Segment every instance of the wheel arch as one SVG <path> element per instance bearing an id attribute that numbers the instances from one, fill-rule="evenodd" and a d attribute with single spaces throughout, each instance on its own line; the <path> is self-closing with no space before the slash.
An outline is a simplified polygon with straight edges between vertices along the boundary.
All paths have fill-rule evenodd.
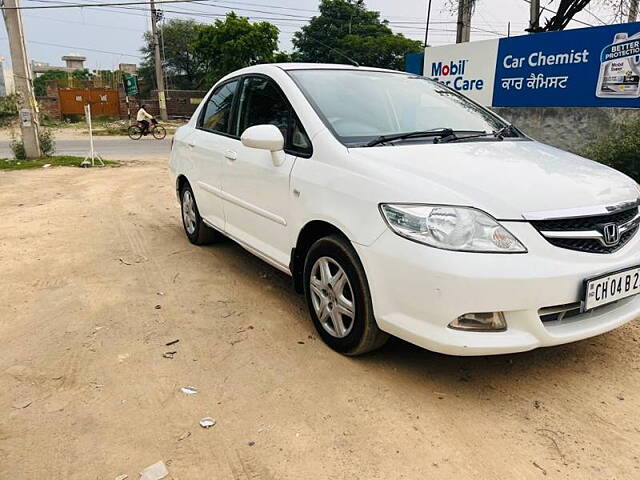
<path id="1" fill-rule="evenodd" d="M 304 289 L 303 276 L 304 262 L 308 251 L 315 241 L 323 237 L 334 234 L 342 237 L 348 241 L 350 241 L 348 237 L 344 232 L 334 225 L 326 221 L 320 220 L 313 220 L 306 223 L 299 233 L 296 244 L 291 253 L 291 259 L 289 267 L 292 275 L 294 287 L 297 293 L 303 293 Z"/>
<path id="2" fill-rule="evenodd" d="M 181 201 L 180 197 L 180 193 L 182 189 L 185 184 L 190 185 L 190 183 L 187 178 L 184 174 L 179 174 L 176 178 L 176 194 L 179 202 L 180 201 Z"/>

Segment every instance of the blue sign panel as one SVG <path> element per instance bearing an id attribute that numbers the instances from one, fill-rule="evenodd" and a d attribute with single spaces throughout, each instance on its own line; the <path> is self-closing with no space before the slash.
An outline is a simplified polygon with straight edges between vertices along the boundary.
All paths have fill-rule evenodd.
<path id="1" fill-rule="evenodd" d="M 500 39 L 499 43 L 493 92 L 493 106 L 515 106 L 640 107 L 640 22 L 625 24 L 554 32 Z"/>

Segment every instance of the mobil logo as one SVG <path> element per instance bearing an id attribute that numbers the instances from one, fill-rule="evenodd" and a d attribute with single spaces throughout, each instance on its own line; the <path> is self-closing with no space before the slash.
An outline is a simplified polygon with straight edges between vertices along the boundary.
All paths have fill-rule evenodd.
<path id="1" fill-rule="evenodd" d="M 468 60 L 466 59 L 462 59 L 458 60 L 453 60 L 447 63 L 440 61 L 431 63 L 431 76 L 436 77 L 446 76 L 453 75 L 459 75 L 461 76 L 465 74 L 466 64 L 467 66 Z"/>

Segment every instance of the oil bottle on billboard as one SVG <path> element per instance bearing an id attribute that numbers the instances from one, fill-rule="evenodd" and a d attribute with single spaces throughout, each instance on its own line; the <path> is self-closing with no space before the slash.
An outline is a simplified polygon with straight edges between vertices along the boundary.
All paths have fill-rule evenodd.
<path id="1" fill-rule="evenodd" d="M 602 98 L 640 98 L 640 32 L 630 37 L 626 32 L 616 33 L 612 44 L 608 45 L 602 50 L 600 72 L 595 96 Z"/>

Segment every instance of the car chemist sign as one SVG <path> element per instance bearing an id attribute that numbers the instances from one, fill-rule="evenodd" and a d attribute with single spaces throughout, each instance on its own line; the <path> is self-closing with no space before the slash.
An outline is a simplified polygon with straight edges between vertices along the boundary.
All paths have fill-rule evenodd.
<path id="1" fill-rule="evenodd" d="M 458 90 L 484 105 L 491 106 L 537 107 L 550 106 L 585 107 L 640 107 L 640 22 L 530 35 L 430 48 L 425 49 L 424 75 L 439 80 Z"/>

